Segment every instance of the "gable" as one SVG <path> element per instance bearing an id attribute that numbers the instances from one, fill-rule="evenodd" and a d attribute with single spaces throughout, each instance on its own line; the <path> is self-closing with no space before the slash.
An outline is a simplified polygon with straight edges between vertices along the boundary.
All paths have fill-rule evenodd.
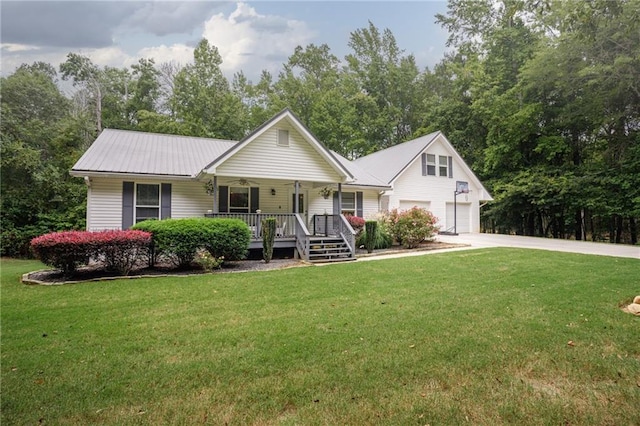
<path id="1" fill-rule="evenodd" d="M 257 130 L 204 169 L 206 173 L 222 176 L 240 176 L 250 178 L 262 178 L 304 180 L 332 183 L 351 181 L 353 177 L 348 169 L 335 158 L 332 153 L 312 136 L 308 131 L 289 111 L 287 109 Z M 288 132 L 288 142 L 280 140 Z"/>

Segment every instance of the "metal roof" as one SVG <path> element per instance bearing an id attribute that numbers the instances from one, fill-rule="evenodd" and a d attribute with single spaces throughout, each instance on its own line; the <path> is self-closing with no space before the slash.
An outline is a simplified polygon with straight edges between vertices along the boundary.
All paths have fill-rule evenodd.
<path id="1" fill-rule="evenodd" d="M 395 178 L 419 156 L 436 137 L 441 132 L 434 132 L 410 141 L 399 144 L 383 150 L 378 151 L 363 157 L 356 159 L 353 163 L 362 169 L 367 170 L 375 171 L 376 176 L 386 184 L 391 184 Z"/>
<path id="2" fill-rule="evenodd" d="M 235 145 L 237 141 L 182 136 L 121 130 L 105 129 L 98 137 L 71 170 L 71 174 L 80 175 L 84 172 L 163 175 L 194 177 L 209 163 Z"/>
<path id="3" fill-rule="evenodd" d="M 378 178 L 374 176 L 353 162 L 345 158 L 339 154 L 333 151 L 330 151 L 333 155 L 343 166 L 349 170 L 354 178 L 354 180 L 344 185 L 347 186 L 357 186 L 374 187 L 384 189 L 389 189 L 390 186 Z"/>

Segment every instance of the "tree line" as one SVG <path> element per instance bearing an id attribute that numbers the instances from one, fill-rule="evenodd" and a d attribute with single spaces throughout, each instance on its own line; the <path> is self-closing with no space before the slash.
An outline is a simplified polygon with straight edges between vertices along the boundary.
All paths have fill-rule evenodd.
<path id="1" fill-rule="evenodd" d="M 171 62 L 157 64 L 151 58 L 125 68 L 101 67 L 78 53 L 69 53 L 59 69 L 42 62 L 22 66 L 1 81 L 1 129 L 2 254 L 20 254 L 29 238 L 51 230 L 83 228 L 86 191 L 81 181 L 68 176 L 68 170 L 104 127 L 238 140 L 285 107 L 289 107 L 316 136 L 331 149 L 352 159 L 441 129 L 496 198 L 483 209 L 482 225 L 486 231 L 548 237 L 600 240 L 636 244 L 640 202 L 640 0 L 541 1 L 509 0 L 449 0 L 447 13 L 435 18 L 449 33 L 449 51 L 433 69 L 420 70 L 413 55 L 400 48 L 390 29 L 380 30 L 372 23 L 351 33 L 348 43 L 350 53 L 340 60 L 326 44 L 298 46 L 275 76 L 264 70 L 255 83 L 238 71 L 230 81 L 221 71 L 222 59 L 217 48 L 204 39 L 195 47 L 193 63 L 185 65 Z M 60 80 L 70 81 L 76 90 L 68 97 L 59 89 Z"/>

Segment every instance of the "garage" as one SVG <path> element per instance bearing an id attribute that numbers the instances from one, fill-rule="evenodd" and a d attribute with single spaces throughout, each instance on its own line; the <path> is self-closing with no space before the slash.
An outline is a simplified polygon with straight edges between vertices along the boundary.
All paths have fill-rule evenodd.
<path id="1" fill-rule="evenodd" d="M 457 203 L 456 219 L 456 233 L 467 233 L 471 232 L 471 203 Z M 454 203 L 446 203 L 446 230 L 452 232 L 454 227 Z"/>

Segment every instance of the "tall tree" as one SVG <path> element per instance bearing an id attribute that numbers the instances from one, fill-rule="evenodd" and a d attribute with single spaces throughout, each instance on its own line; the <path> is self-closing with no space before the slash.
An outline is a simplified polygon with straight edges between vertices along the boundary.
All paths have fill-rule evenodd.
<path id="1" fill-rule="evenodd" d="M 231 91 L 227 80 L 222 73 L 220 67 L 222 60 L 217 48 L 210 45 L 206 39 L 202 39 L 194 51 L 194 63 L 186 66 L 179 72 L 175 79 L 172 102 L 175 106 L 176 118 L 185 122 L 189 126 L 191 135 L 231 139 L 240 139 L 243 135 L 243 125 L 235 119 L 242 111 L 242 105 L 240 99 Z"/>

